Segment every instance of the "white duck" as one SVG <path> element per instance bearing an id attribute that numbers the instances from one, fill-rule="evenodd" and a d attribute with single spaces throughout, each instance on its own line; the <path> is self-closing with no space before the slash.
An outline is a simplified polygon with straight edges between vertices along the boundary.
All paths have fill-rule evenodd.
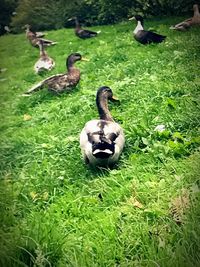
<path id="1" fill-rule="evenodd" d="M 43 41 L 41 40 L 39 40 L 38 43 L 40 51 L 40 57 L 36 63 L 35 62 L 34 69 L 37 74 L 42 72 L 45 71 L 50 71 L 55 65 L 55 63 L 53 59 L 49 57 L 47 53 L 44 49 Z"/>
<path id="2" fill-rule="evenodd" d="M 80 135 L 80 145 L 83 157 L 85 162 L 95 166 L 108 166 L 112 165 L 117 162 L 122 151 L 124 146 L 125 140 L 123 130 L 119 124 L 114 121 L 108 109 L 108 100 L 115 101 L 116 99 L 113 95 L 112 91 L 108 86 L 103 86 L 98 89 L 96 97 L 96 103 L 98 110 L 100 119 L 95 119 L 87 122 Z"/>

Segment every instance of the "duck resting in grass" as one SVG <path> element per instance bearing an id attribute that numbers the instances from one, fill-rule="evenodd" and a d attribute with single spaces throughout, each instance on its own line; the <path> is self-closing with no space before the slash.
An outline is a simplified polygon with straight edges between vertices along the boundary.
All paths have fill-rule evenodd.
<path id="1" fill-rule="evenodd" d="M 45 46 L 49 46 L 57 44 L 57 42 L 56 42 L 42 38 L 38 37 L 38 34 L 32 31 L 31 30 L 31 26 L 27 24 L 23 27 L 25 28 L 26 36 L 29 41 L 33 47 L 39 47 L 39 41 L 41 40 L 43 41 L 43 45 Z M 42 36 L 45 34 L 40 33 L 39 37 L 40 36 Z"/>
<path id="2" fill-rule="evenodd" d="M 69 21 L 74 20 L 75 22 L 75 35 L 82 39 L 86 39 L 94 37 L 95 37 L 102 31 L 97 31 L 97 32 L 85 29 L 81 29 L 83 28 L 81 27 L 77 17 L 73 17 L 67 20 Z"/>
<path id="3" fill-rule="evenodd" d="M 161 35 L 151 31 L 148 31 L 144 30 L 143 25 L 144 25 L 144 21 L 143 17 L 139 15 L 135 15 L 134 17 L 128 19 L 131 20 L 135 20 L 137 21 L 137 25 L 133 33 L 135 40 L 142 44 L 158 43 L 160 43 L 164 41 L 166 37 L 166 36 Z"/>
<path id="4" fill-rule="evenodd" d="M 80 135 L 80 145 L 82 153 L 85 163 L 95 166 L 110 166 L 114 164 L 118 161 L 119 157 L 122 152 L 124 146 L 125 140 L 123 130 L 119 124 L 114 121 L 108 108 L 108 100 L 113 101 L 117 100 L 113 95 L 112 91 L 108 86 L 103 86 L 98 89 L 96 97 L 96 103 L 98 110 L 100 118 L 88 121 L 85 125 Z"/>
<path id="5" fill-rule="evenodd" d="M 181 31 L 185 31 L 189 29 L 193 26 L 200 26 L 200 16 L 199 9 L 197 4 L 193 5 L 193 8 L 194 14 L 192 18 L 186 19 L 186 20 L 175 25 L 170 27 L 170 29 Z"/>
<path id="6" fill-rule="evenodd" d="M 75 69 L 74 63 L 77 61 L 82 60 L 86 60 L 78 53 L 73 53 L 68 56 L 66 60 L 67 72 L 64 74 L 58 74 L 51 76 L 48 78 L 40 82 L 31 88 L 26 92 L 22 95 L 24 96 L 28 96 L 31 94 L 44 88 L 46 88 L 50 91 L 56 94 L 60 94 L 64 92 L 68 92 L 72 90 L 79 82 L 80 78 L 80 70 L 76 68 Z"/>
<path id="7" fill-rule="evenodd" d="M 38 45 L 39 45 L 40 53 L 40 57 L 36 63 L 35 62 L 34 69 L 37 74 L 38 74 L 44 71 L 50 71 L 53 67 L 54 69 L 55 64 L 54 60 L 48 56 L 48 55 L 44 48 L 43 41 L 41 40 L 39 40 Z"/>

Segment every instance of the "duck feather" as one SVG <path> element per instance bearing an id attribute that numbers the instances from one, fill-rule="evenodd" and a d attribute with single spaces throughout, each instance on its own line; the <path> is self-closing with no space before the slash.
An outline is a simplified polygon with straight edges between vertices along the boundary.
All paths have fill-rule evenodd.
<path id="1" fill-rule="evenodd" d="M 96 32 L 84 29 L 76 29 L 75 32 L 75 34 L 79 37 L 83 39 L 89 38 L 97 36 L 98 33 Z"/>
<path id="2" fill-rule="evenodd" d="M 44 46 L 49 46 L 57 44 L 58 43 L 47 39 L 41 38 L 38 37 L 37 33 L 34 32 L 30 30 L 30 25 L 26 24 L 28 25 L 23 26 L 25 27 L 26 36 L 29 41 L 30 42 L 32 46 L 37 47 L 39 47 L 39 43 L 40 39 L 42 41 Z"/>
<path id="3" fill-rule="evenodd" d="M 116 123 L 111 121 L 99 120 L 92 120 L 87 122 L 81 133 L 80 138 L 80 145 L 83 152 L 84 150 L 83 156 L 88 159 L 91 164 L 97 165 L 101 162 L 103 166 L 106 162 L 109 166 L 110 163 L 114 162 L 118 159 L 121 152 L 123 148 L 125 139 L 123 131 L 121 127 Z M 101 160 L 106 159 L 103 161 Z"/>
<path id="4" fill-rule="evenodd" d="M 40 57 L 36 63 L 35 62 L 34 69 L 36 73 L 40 73 L 44 71 L 50 71 L 53 67 L 54 69 L 55 64 L 54 60 L 48 56 L 47 52 L 44 50 L 44 46 L 43 41 L 40 40 L 39 43 L 40 53 Z"/>
<path id="5" fill-rule="evenodd" d="M 160 43 L 165 40 L 166 36 L 161 35 L 151 31 L 141 30 L 137 32 L 138 33 L 134 35 L 134 38 L 138 41 L 143 44 L 156 43 Z"/>
<path id="6" fill-rule="evenodd" d="M 95 37 L 102 31 L 98 31 L 96 32 L 91 30 L 85 29 L 82 28 L 79 22 L 77 17 L 74 17 L 68 20 L 75 20 L 75 27 L 74 32 L 75 30 L 75 35 L 82 39 L 86 39 L 94 37 Z"/>
<path id="7" fill-rule="evenodd" d="M 86 163 L 93 165 L 104 166 L 113 165 L 118 159 L 123 149 L 125 141 L 123 130 L 119 124 L 114 121 L 108 109 L 107 100 L 116 101 L 116 100 L 113 96 L 112 91 L 109 87 L 103 86 L 97 91 L 96 102 L 99 114 L 100 119 L 95 119 L 90 121 L 86 123 L 80 135 L 80 145 L 83 157 Z"/>
<path id="8" fill-rule="evenodd" d="M 128 20 L 133 20 L 133 19 L 137 21 L 137 25 L 134 31 L 133 30 L 133 35 L 136 41 L 140 42 L 142 44 L 147 45 L 145 44 L 156 43 L 160 43 L 164 41 L 166 37 L 166 36 L 155 33 L 155 32 L 144 30 L 143 23 L 144 25 L 144 20 L 142 16 L 138 15 L 137 15 L 133 17 Z"/>
<path id="9" fill-rule="evenodd" d="M 175 25 L 170 27 L 170 29 L 181 31 L 186 31 L 192 27 L 193 26 L 199 26 L 200 24 L 200 16 L 199 9 L 197 4 L 195 4 L 194 6 L 193 4 L 193 9 L 194 13 L 193 17 L 192 17 L 181 22 Z"/>
<path id="10" fill-rule="evenodd" d="M 48 90 L 54 93 L 58 94 L 62 93 L 66 91 L 71 91 L 78 83 L 80 79 L 80 70 L 74 67 L 75 60 L 76 61 L 83 59 L 79 53 L 72 53 L 66 60 L 67 69 L 67 73 L 53 75 L 35 85 L 23 94 L 25 96 L 29 95 L 44 88 L 48 88 Z"/>

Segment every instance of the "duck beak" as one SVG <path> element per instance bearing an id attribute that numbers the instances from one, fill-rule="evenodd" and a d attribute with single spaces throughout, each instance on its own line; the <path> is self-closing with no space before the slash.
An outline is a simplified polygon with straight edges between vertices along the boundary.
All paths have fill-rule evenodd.
<path id="1" fill-rule="evenodd" d="M 68 19 L 67 20 L 67 21 L 71 21 L 75 18 L 72 17 Z"/>
<path id="2" fill-rule="evenodd" d="M 111 99 L 111 100 L 115 101 L 119 101 L 119 99 L 115 96 L 113 95 Z"/>
<path id="3" fill-rule="evenodd" d="M 134 16 L 128 19 L 130 22 L 132 20 L 136 20 Z"/>
<path id="4" fill-rule="evenodd" d="M 81 60 L 83 61 L 87 61 L 88 63 L 89 59 L 82 57 Z"/>

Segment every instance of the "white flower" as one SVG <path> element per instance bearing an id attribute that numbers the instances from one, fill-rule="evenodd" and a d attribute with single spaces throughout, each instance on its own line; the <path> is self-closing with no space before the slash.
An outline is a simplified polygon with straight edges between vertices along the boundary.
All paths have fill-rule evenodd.
<path id="1" fill-rule="evenodd" d="M 157 125 L 154 129 L 154 131 L 162 132 L 165 131 L 165 125 L 161 124 L 162 125 Z"/>

